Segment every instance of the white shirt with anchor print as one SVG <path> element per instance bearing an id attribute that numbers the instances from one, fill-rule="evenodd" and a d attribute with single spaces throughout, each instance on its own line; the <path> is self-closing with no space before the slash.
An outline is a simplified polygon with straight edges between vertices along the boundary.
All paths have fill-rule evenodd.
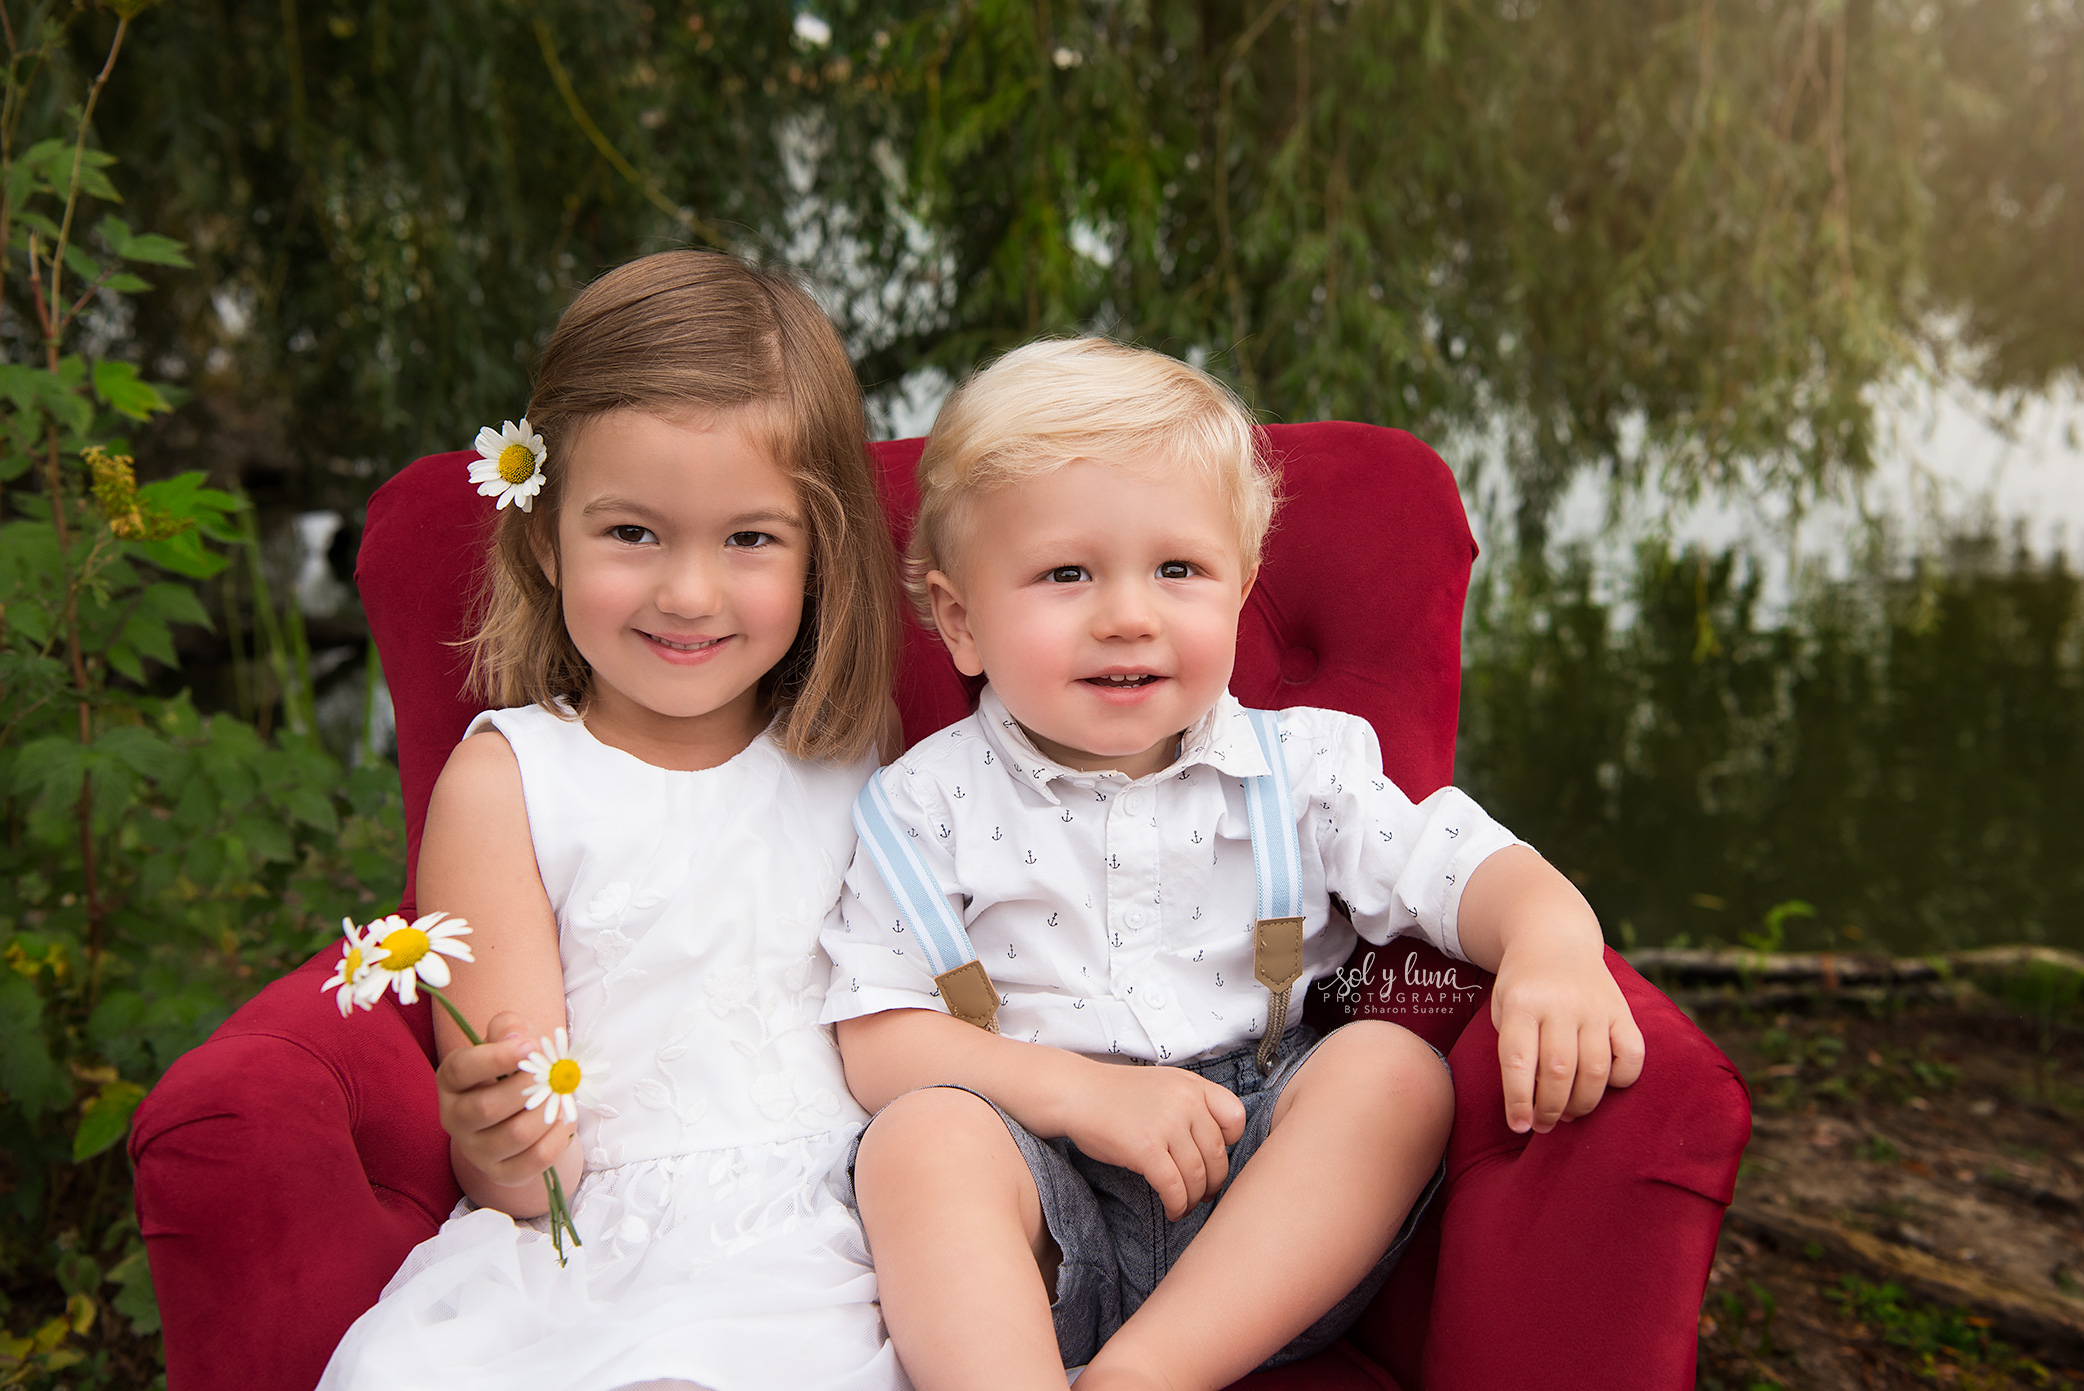
<path id="1" fill-rule="evenodd" d="M 1254 865 L 1243 779 L 1269 772 L 1242 706 L 1229 695 L 1184 735 L 1174 763 L 1142 779 L 1067 769 L 1045 758 L 987 686 L 976 715 L 925 739 L 882 775 L 900 827 L 913 835 L 1001 994 L 1000 1027 L 1004 1035 L 1087 1054 L 1151 1062 L 1185 1062 L 1243 1047 L 1263 1033 L 1269 994 L 1253 977 Z M 1280 735 L 1298 821 L 1305 916 L 1304 976 L 1291 1001 L 1296 1018 L 1309 983 L 1338 969 L 1362 936 L 1376 945 L 1407 931 L 1460 958 L 1457 918 L 1462 891 L 1479 863 L 1516 839 L 1460 790 L 1448 786 L 1415 804 L 1385 775 L 1374 730 L 1361 718 L 1321 708 L 1280 711 Z M 866 850 L 857 849 L 836 914 L 820 935 L 834 968 L 821 1019 L 828 1023 L 900 1008 L 943 1009 L 928 966 Z M 1333 893 L 1350 909 L 1352 926 L 1329 909 Z"/>

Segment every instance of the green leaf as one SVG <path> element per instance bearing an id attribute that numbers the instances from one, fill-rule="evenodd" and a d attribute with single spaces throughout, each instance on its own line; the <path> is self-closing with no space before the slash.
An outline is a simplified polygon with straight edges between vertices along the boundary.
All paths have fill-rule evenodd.
<path id="1" fill-rule="evenodd" d="M 155 414 L 170 410 L 171 406 L 155 386 L 139 378 L 136 364 L 114 360 L 103 360 L 95 365 L 93 373 L 95 390 L 112 408 L 131 419 L 144 420 Z"/>
<path id="2" fill-rule="evenodd" d="M 58 224 L 48 217 L 35 211 L 26 210 L 17 214 L 17 220 L 25 229 L 37 231 L 50 242 L 54 244 L 59 234 Z M 26 230 L 17 237 L 18 246 L 26 247 L 27 239 Z"/>
<path id="3" fill-rule="evenodd" d="M 199 532 L 190 530 L 165 540 L 127 543 L 133 552 L 169 571 L 197 579 L 207 579 L 221 572 L 230 562 L 224 557 L 207 549 Z"/>
<path id="4" fill-rule="evenodd" d="M 190 624 L 214 630 L 213 620 L 193 588 L 183 585 L 157 582 L 147 587 L 141 597 L 142 605 L 148 607 L 166 622 Z"/>
<path id="5" fill-rule="evenodd" d="M 86 1107 L 74 1136 L 72 1158 L 77 1163 L 93 1157 L 108 1149 L 124 1137 L 128 1130 L 132 1115 L 145 1094 L 145 1089 L 137 1084 L 120 1079 L 104 1084 L 99 1093 Z"/>
<path id="6" fill-rule="evenodd" d="M 133 274 L 126 272 L 117 272 L 106 281 L 106 288 L 117 293 L 133 294 L 147 292 L 154 288 L 151 283 Z"/>
<path id="7" fill-rule="evenodd" d="M 119 639 L 104 648 L 101 655 L 111 669 L 134 683 L 143 684 L 146 679 L 141 657 L 134 647 Z"/>
<path id="8" fill-rule="evenodd" d="M 119 257 L 123 256 L 127 247 L 136 234 L 126 221 L 111 214 L 103 217 L 95 226 L 95 232 L 108 246 L 111 252 Z"/>
<path id="9" fill-rule="evenodd" d="M 246 814 L 234 818 L 233 831 L 244 843 L 252 860 L 258 863 L 273 863 L 294 859 L 295 851 L 288 829 L 279 822 L 264 815 Z"/>
<path id="10" fill-rule="evenodd" d="M 128 1320 L 134 1333 L 147 1337 L 157 1334 L 162 1326 L 145 1246 L 140 1242 L 107 1273 L 107 1280 L 118 1287 L 118 1293 L 109 1301 L 113 1308 Z"/>
<path id="11" fill-rule="evenodd" d="M 289 789 L 279 799 L 284 810 L 296 821 L 328 834 L 337 833 L 339 822 L 332 800 L 319 787 L 301 786 Z"/>
<path id="12" fill-rule="evenodd" d="M 188 471 L 168 479 L 142 485 L 140 495 L 165 508 L 174 517 L 193 521 L 213 539 L 229 542 L 239 540 L 242 534 L 232 518 L 246 507 L 246 503 L 235 495 L 205 486 L 207 476 L 199 471 Z"/>
<path id="13" fill-rule="evenodd" d="M 13 791 L 40 798 L 53 806 L 66 805 L 78 797 L 88 760 L 87 751 L 74 739 L 59 734 L 28 741 L 21 749 L 15 762 L 12 781 Z"/>
<path id="14" fill-rule="evenodd" d="M 71 1084 L 62 1069 L 51 1059 L 43 1033 L 43 1003 L 34 982 L 9 971 L 0 982 L 0 1087 L 20 1109 L 32 1116 L 67 1104 L 72 1096 Z"/>
<path id="15" fill-rule="evenodd" d="M 37 176 L 37 169 L 24 159 L 18 159 L 7 170 L 4 185 L 4 194 L 10 206 L 18 207 L 32 190 Z"/>
<path id="16" fill-rule="evenodd" d="M 68 182 L 71 162 L 71 142 L 61 137 L 50 137 L 35 143 L 18 158 L 20 166 L 32 171 L 33 175 L 42 180 L 44 186 L 54 191 Z"/>
<path id="17" fill-rule="evenodd" d="M 179 268 L 192 268 L 193 263 L 184 255 L 185 244 L 172 238 L 147 232 L 133 237 L 119 254 L 128 260 Z"/>
<path id="18" fill-rule="evenodd" d="M 147 1015 L 147 1001 L 135 990 L 112 988 L 103 997 L 88 1020 L 87 1035 L 104 1058 L 124 1071 L 144 1072 L 149 1070 L 149 1060 L 139 1037 Z M 159 854 L 146 862 L 146 870 L 173 857 Z"/>
<path id="19" fill-rule="evenodd" d="M 20 364 L 0 364 L 0 395 L 25 416 L 41 410 L 56 418 L 61 425 L 76 432 L 83 431 L 92 424 L 93 406 L 78 394 L 85 367 L 75 357 L 62 361 L 59 372 Z"/>
<path id="20" fill-rule="evenodd" d="M 106 201 L 118 203 L 123 201 L 113 182 L 101 171 L 106 165 L 115 163 L 114 157 L 104 155 L 100 152 L 89 150 L 81 162 L 79 173 L 79 184 L 82 191 L 89 196 Z"/>
<path id="21" fill-rule="evenodd" d="M 89 284 L 99 278 L 103 269 L 99 262 L 76 244 L 68 244 L 65 251 L 65 261 L 67 269 L 82 282 Z"/>
<path id="22" fill-rule="evenodd" d="M 179 749 L 143 726 L 132 725 L 109 728 L 95 740 L 94 748 L 142 776 L 157 781 L 167 780 L 181 770 L 187 761 Z"/>

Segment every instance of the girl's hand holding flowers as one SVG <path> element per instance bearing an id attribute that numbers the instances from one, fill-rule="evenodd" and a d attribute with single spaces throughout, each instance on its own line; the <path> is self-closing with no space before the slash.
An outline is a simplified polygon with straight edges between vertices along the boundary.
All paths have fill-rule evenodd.
<path id="1" fill-rule="evenodd" d="M 573 1052 L 563 1027 L 537 1047 L 533 1029 L 518 1014 L 503 1012 L 489 1023 L 493 1041 L 486 1043 L 443 992 L 451 977 L 448 961 L 473 962 L 466 921 L 438 912 L 407 922 L 396 914 L 361 928 L 343 919 L 344 946 L 338 969 L 322 988 L 336 990 L 343 1018 L 357 1008 L 370 1010 L 388 989 L 409 1005 L 423 989 L 447 1011 L 471 1045 L 451 1052 L 436 1070 L 442 1122 L 457 1153 L 502 1186 L 519 1187 L 541 1175 L 553 1242 L 561 1266 L 565 1262 L 564 1239 L 580 1245 L 555 1163 L 576 1135 L 577 1104 L 588 1100 L 605 1067 Z"/>
<path id="2" fill-rule="evenodd" d="M 490 1020 L 487 1043 L 452 1051 L 441 1062 L 436 1073 L 441 1120 L 456 1153 L 500 1186 L 520 1187 L 548 1171 L 577 1132 L 573 1123 L 544 1125 L 540 1110 L 527 1108 L 526 1099 L 536 1080 L 521 1067 L 538 1049 L 536 1030 L 516 1012 L 504 1011 Z"/>

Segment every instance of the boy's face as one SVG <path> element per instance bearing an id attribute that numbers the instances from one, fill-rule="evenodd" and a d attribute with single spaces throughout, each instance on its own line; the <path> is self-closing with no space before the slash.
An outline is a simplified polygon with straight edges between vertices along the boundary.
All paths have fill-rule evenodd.
<path id="1" fill-rule="evenodd" d="M 1040 478 L 1003 487 L 971 501 L 953 574 L 935 570 L 927 579 L 939 628 L 960 670 L 988 676 L 999 696 L 1043 753 L 1064 766 L 1087 771 L 1113 769 L 1138 778 L 1170 764 L 1179 734 L 1213 707 L 1227 685 L 1234 661 L 1238 615 L 1255 574 L 1244 570 L 1235 520 L 1216 484 L 1200 471 L 1161 461 L 1133 459 L 1117 464 L 1081 459 Z"/>

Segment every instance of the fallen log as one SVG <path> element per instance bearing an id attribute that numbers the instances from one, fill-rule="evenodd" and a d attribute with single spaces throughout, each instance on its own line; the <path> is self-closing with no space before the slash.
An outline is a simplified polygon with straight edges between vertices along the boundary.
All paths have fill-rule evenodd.
<path id="1" fill-rule="evenodd" d="M 1927 1301 L 1963 1307 L 1990 1319 L 1993 1332 L 2015 1344 L 2073 1366 L 2084 1359 L 2084 1304 L 2019 1288 L 1989 1278 L 1973 1269 L 1829 1220 L 1778 1205 L 1749 1200 L 1740 1195 L 1727 1211 L 1728 1224 L 1791 1255 L 1814 1255 L 1817 1249 L 1836 1262 L 1898 1286 Z"/>
<path id="2" fill-rule="evenodd" d="M 1623 953 L 1632 966 L 1651 979 L 1680 986 L 1734 985 L 1749 991 L 1795 990 L 1799 994 L 1813 993 L 1813 986 L 1828 991 L 1880 987 L 1885 994 L 1905 987 L 1940 986 L 1967 976 L 2004 973 L 2038 965 L 2084 977 L 2084 953 L 2044 946 L 2007 946 L 1913 957 L 1830 952 L 1772 953 L 1743 948 L 1647 948 Z"/>

